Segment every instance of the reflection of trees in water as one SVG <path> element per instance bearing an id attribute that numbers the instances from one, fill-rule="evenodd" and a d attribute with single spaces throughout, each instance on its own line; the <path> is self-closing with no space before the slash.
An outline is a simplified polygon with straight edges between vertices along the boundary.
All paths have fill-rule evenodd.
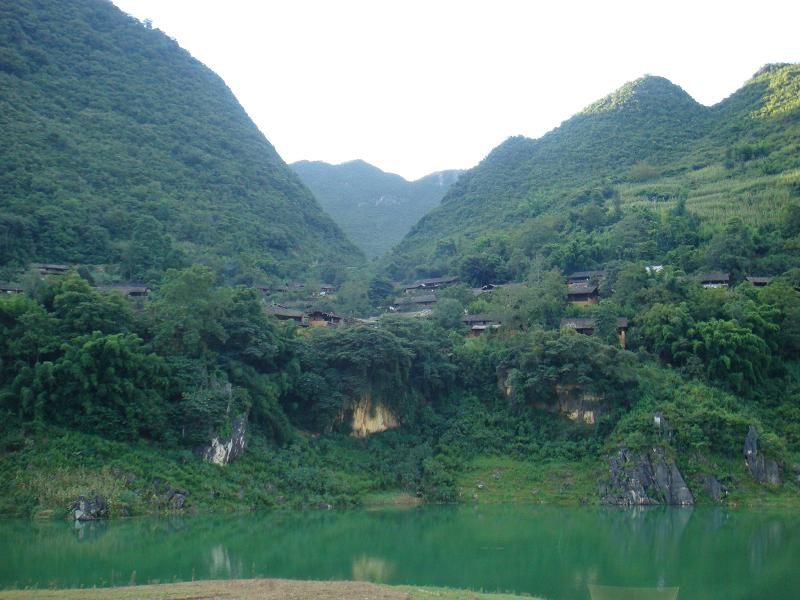
<path id="1" fill-rule="evenodd" d="M 356 581 L 367 581 L 377 583 L 387 583 L 394 571 L 394 567 L 387 561 L 381 558 L 365 556 L 354 558 L 352 568 L 352 578 Z"/>

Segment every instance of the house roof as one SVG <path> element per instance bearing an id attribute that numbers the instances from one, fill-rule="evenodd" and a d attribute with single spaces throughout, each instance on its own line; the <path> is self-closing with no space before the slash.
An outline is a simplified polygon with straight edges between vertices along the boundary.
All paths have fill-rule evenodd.
<path id="1" fill-rule="evenodd" d="M 325 319 L 336 319 L 341 320 L 345 318 L 344 316 L 336 314 L 335 312 L 318 310 L 316 310 L 309 313 L 308 314 L 309 317 L 321 317 Z"/>
<path id="2" fill-rule="evenodd" d="M 151 289 L 149 286 L 132 284 L 111 284 L 113 285 L 95 286 L 98 291 L 109 292 L 118 291 L 124 295 L 143 294 L 149 293 Z"/>
<path id="3" fill-rule="evenodd" d="M 726 272 L 711 272 L 703 274 L 699 275 L 699 280 L 704 283 L 707 282 L 729 282 L 730 278 L 730 274 Z"/>
<path id="4" fill-rule="evenodd" d="M 437 302 L 437 297 L 431 294 L 429 295 L 425 295 L 405 297 L 397 298 L 395 303 L 399 305 L 408 304 L 422 304 L 433 303 Z"/>
<path id="5" fill-rule="evenodd" d="M 748 276 L 744 279 L 753 284 L 769 284 L 773 278 L 768 276 Z"/>
<path id="6" fill-rule="evenodd" d="M 35 263 L 30 266 L 41 269 L 57 270 L 61 270 L 66 271 L 70 269 L 69 265 L 58 264 L 46 263 Z"/>
<path id="7" fill-rule="evenodd" d="M 586 279 L 595 277 L 600 278 L 607 276 L 607 270 L 593 270 L 591 271 L 579 271 L 568 275 L 566 279 Z"/>
<path id="8" fill-rule="evenodd" d="M 485 322 L 490 322 L 499 323 L 499 319 L 497 319 L 487 314 L 477 314 L 473 315 L 465 315 L 461 321 L 468 324 L 474 323 Z"/>
<path id="9" fill-rule="evenodd" d="M 560 329 L 574 329 L 579 330 L 594 329 L 595 325 L 595 318 L 577 318 L 573 317 L 571 318 L 562 318 L 560 324 Z M 627 318 L 622 317 L 617 319 L 617 327 L 620 329 L 624 329 L 628 328 L 629 322 Z"/>
<path id="10" fill-rule="evenodd" d="M 405 286 L 405 289 L 416 289 L 416 288 L 434 285 L 457 282 L 460 278 L 453 276 L 449 276 L 445 277 L 441 277 L 422 279 L 418 280 L 413 283 L 409 285 Z"/>
<path id="11" fill-rule="evenodd" d="M 17 284 L 8 283 L 0 282 L 0 292 L 22 293 L 23 289 Z"/>
<path id="12" fill-rule="evenodd" d="M 568 284 L 568 288 L 567 295 L 582 295 L 595 293 L 599 287 L 595 284 L 579 283 L 575 283 L 573 284 Z"/>
<path id="13" fill-rule="evenodd" d="M 279 306 L 270 306 L 265 308 L 266 313 L 269 314 L 280 317 L 295 318 L 300 318 L 302 319 L 305 315 L 303 311 L 288 308 Z"/>

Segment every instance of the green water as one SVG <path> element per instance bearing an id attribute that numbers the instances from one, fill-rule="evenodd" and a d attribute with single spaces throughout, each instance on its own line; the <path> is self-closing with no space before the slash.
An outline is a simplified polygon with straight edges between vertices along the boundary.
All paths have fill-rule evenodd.
<path id="1" fill-rule="evenodd" d="M 345 511 L 136 519 L 80 525 L 63 522 L 0 521 L 0 587 L 71 587 L 215 578 L 277 577 L 303 579 L 356 579 L 398 584 L 430 585 L 513 592 L 566 600 L 589 599 L 587 584 L 645 587 L 680 587 L 679 600 L 794 599 L 800 598 L 800 516 L 788 511 L 693 509 L 616 509 L 506 506 L 502 507 L 427 507 L 405 511 Z"/>

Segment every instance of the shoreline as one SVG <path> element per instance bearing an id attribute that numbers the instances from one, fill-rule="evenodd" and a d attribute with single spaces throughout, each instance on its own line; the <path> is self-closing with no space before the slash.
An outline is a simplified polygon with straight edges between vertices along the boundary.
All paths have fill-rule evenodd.
<path id="1" fill-rule="evenodd" d="M 250 600 L 347 600 L 354 598 L 362 600 L 516 600 L 524 597 L 530 600 L 538 600 L 534 597 L 425 586 L 391 585 L 352 581 L 323 581 L 276 579 L 238 579 L 234 580 L 214 580 L 144 585 L 106 588 L 0 590 L 0 600 L 196 600 L 233 599 Z"/>

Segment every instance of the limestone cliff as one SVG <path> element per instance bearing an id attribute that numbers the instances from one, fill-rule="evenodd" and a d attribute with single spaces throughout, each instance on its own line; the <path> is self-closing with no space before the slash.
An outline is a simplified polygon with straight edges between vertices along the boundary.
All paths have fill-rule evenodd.
<path id="1" fill-rule="evenodd" d="M 352 407 L 352 414 L 351 427 L 352 435 L 359 437 L 365 437 L 371 434 L 384 431 L 398 427 L 400 423 L 396 416 L 382 401 L 374 399 L 371 394 L 365 392 Z"/>

